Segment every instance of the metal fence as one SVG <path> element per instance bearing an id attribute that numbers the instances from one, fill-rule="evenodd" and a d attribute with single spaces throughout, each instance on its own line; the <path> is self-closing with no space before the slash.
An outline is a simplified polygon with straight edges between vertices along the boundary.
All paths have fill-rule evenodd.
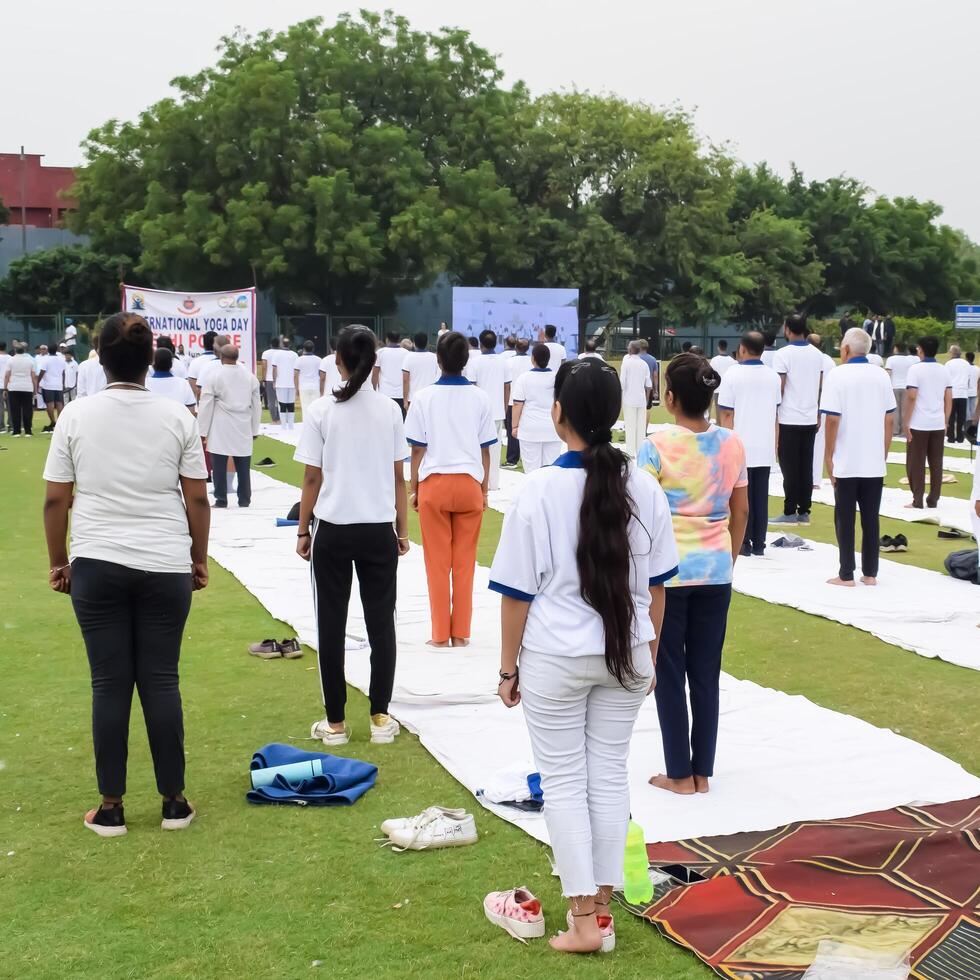
<path id="1" fill-rule="evenodd" d="M 26 342 L 31 353 L 41 344 L 55 346 L 63 341 L 67 327 L 73 324 L 77 329 L 76 356 L 80 359 L 86 357 L 91 345 L 92 332 L 103 317 L 103 314 L 71 314 L 60 313 L 48 315 L 0 315 L 0 340 L 5 342 L 9 352 L 14 341 Z"/>

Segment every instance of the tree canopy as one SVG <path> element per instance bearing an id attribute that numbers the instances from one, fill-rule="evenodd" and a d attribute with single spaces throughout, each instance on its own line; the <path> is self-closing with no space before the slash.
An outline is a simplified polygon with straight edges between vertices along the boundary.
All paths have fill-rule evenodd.
<path id="1" fill-rule="evenodd" d="M 138 279 L 163 288 L 273 287 L 283 309 L 350 311 L 387 309 L 395 294 L 416 292 L 444 272 L 460 283 L 580 287 L 584 313 L 658 309 L 671 320 L 734 317 L 766 323 L 794 307 L 821 314 L 849 304 L 896 312 L 948 316 L 951 304 L 980 286 L 979 250 L 962 234 L 940 223 L 940 207 L 908 198 L 884 199 L 850 177 L 808 182 L 795 168 L 787 181 L 765 165 L 747 168 L 701 140 L 686 112 L 574 91 L 532 98 L 521 83 L 505 88 L 495 58 L 460 30 L 414 31 L 402 16 L 363 12 L 328 23 L 310 19 L 281 32 L 226 37 L 214 64 L 193 76 L 174 79 L 175 95 L 151 106 L 132 122 L 109 121 L 87 137 L 70 223 L 101 256 L 129 256 Z"/>

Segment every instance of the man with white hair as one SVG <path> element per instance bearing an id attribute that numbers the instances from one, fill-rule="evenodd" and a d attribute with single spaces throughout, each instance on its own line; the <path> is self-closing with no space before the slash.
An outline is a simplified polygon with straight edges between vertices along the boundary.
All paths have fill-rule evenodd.
<path id="1" fill-rule="evenodd" d="M 623 393 L 622 400 L 626 434 L 625 451 L 635 459 L 643 442 L 646 438 L 648 401 L 647 392 L 652 386 L 650 370 L 640 356 L 641 344 L 635 340 L 629 343 L 627 355 L 623 359 L 620 374 Z"/>
<path id="2" fill-rule="evenodd" d="M 950 376 L 952 385 L 952 408 L 947 430 L 947 440 L 958 443 L 964 441 L 967 418 L 967 410 L 971 377 L 970 364 L 963 358 L 960 346 L 953 344 L 948 349 L 949 358 L 946 364 L 946 368 Z"/>
<path id="3" fill-rule="evenodd" d="M 835 527 L 839 550 L 839 574 L 828 583 L 837 586 L 854 587 L 855 557 L 855 508 L 860 507 L 862 536 L 861 553 L 862 584 L 877 585 L 880 542 L 879 514 L 888 453 L 892 437 L 896 401 L 889 377 L 884 370 L 868 361 L 871 339 L 863 329 L 855 327 L 847 331 L 841 342 L 841 366 L 828 374 L 822 391 L 821 408 L 826 427 L 825 464 L 835 490 Z"/>

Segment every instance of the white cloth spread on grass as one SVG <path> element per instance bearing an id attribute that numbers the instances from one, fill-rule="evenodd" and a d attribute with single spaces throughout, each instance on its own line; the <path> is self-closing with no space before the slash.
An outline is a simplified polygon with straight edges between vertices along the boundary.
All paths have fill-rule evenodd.
<path id="1" fill-rule="evenodd" d="M 719 756 L 710 795 L 680 798 L 648 786 L 647 778 L 664 767 L 654 699 L 646 700 L 635 731 L 630 766 L 632 812 L 650 842 L 768 829 L 794 820 L 844 817 L 912 802 L 944 802 L 980 794 L 980 781 L 937 753 L 892 732 L 817 706 L 801 696 L 791 696 L 722 674 Z M 429 635 L 429 615 L 422 550 L 415 545 L 399 566 L 398 628 L 399 662 L 391 713 L 410 730 L 446 769 L 473 793 L 503 766 L 532 761 L 521 709 L 505 710 L 495 695 L 499 658 L 499 598 L 488 591 L 488 569 L 476 568 L 473 645 L 464 651 L 435 652 L 424 644 Z M 294 503 L 298 489 L 254 472 L 251 508 L 214 512 L 209 550 L 213 559 L 228 569 L 274 616 L 290 624 L 305 643 L 316 644 L 308 568 L 294 553 L 293 529 L 275 529 L 274 521 Z M 504 808 L 494 811 L 541 841 L 548 841 L 543 816 Z M 365 691 L 370 677 L 367 652 L 347 656 L 349 682 Z M 364 636 L 362 614 L 355 587 L 351 600 L 349 632 Z M 318 710 L 315 682 L 308 684 L 311 718 Z"/>
<path id="2" fill-rule="evenodd" d="M 945 455 L 943 463 L 943 470 L 948 472 L 957 473 L 972 474 L 974 469 L 974 462 L 969 457 L 963 456 L 957 456 Z M 906 456 L 904 453 L 892 452 L 888 454 L 887 461 L 890 464 L 906 466 Z"/>

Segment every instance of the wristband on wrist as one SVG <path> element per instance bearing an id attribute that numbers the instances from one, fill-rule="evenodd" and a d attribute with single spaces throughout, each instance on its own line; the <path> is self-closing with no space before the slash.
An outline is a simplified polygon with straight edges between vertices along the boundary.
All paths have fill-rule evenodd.
<path id="1" fill-rule="evenodd" d="M 305 532 L 298 532 L 297 534 L 297 538 L 311 537 L 311 532 L 307 531 Z"/>

